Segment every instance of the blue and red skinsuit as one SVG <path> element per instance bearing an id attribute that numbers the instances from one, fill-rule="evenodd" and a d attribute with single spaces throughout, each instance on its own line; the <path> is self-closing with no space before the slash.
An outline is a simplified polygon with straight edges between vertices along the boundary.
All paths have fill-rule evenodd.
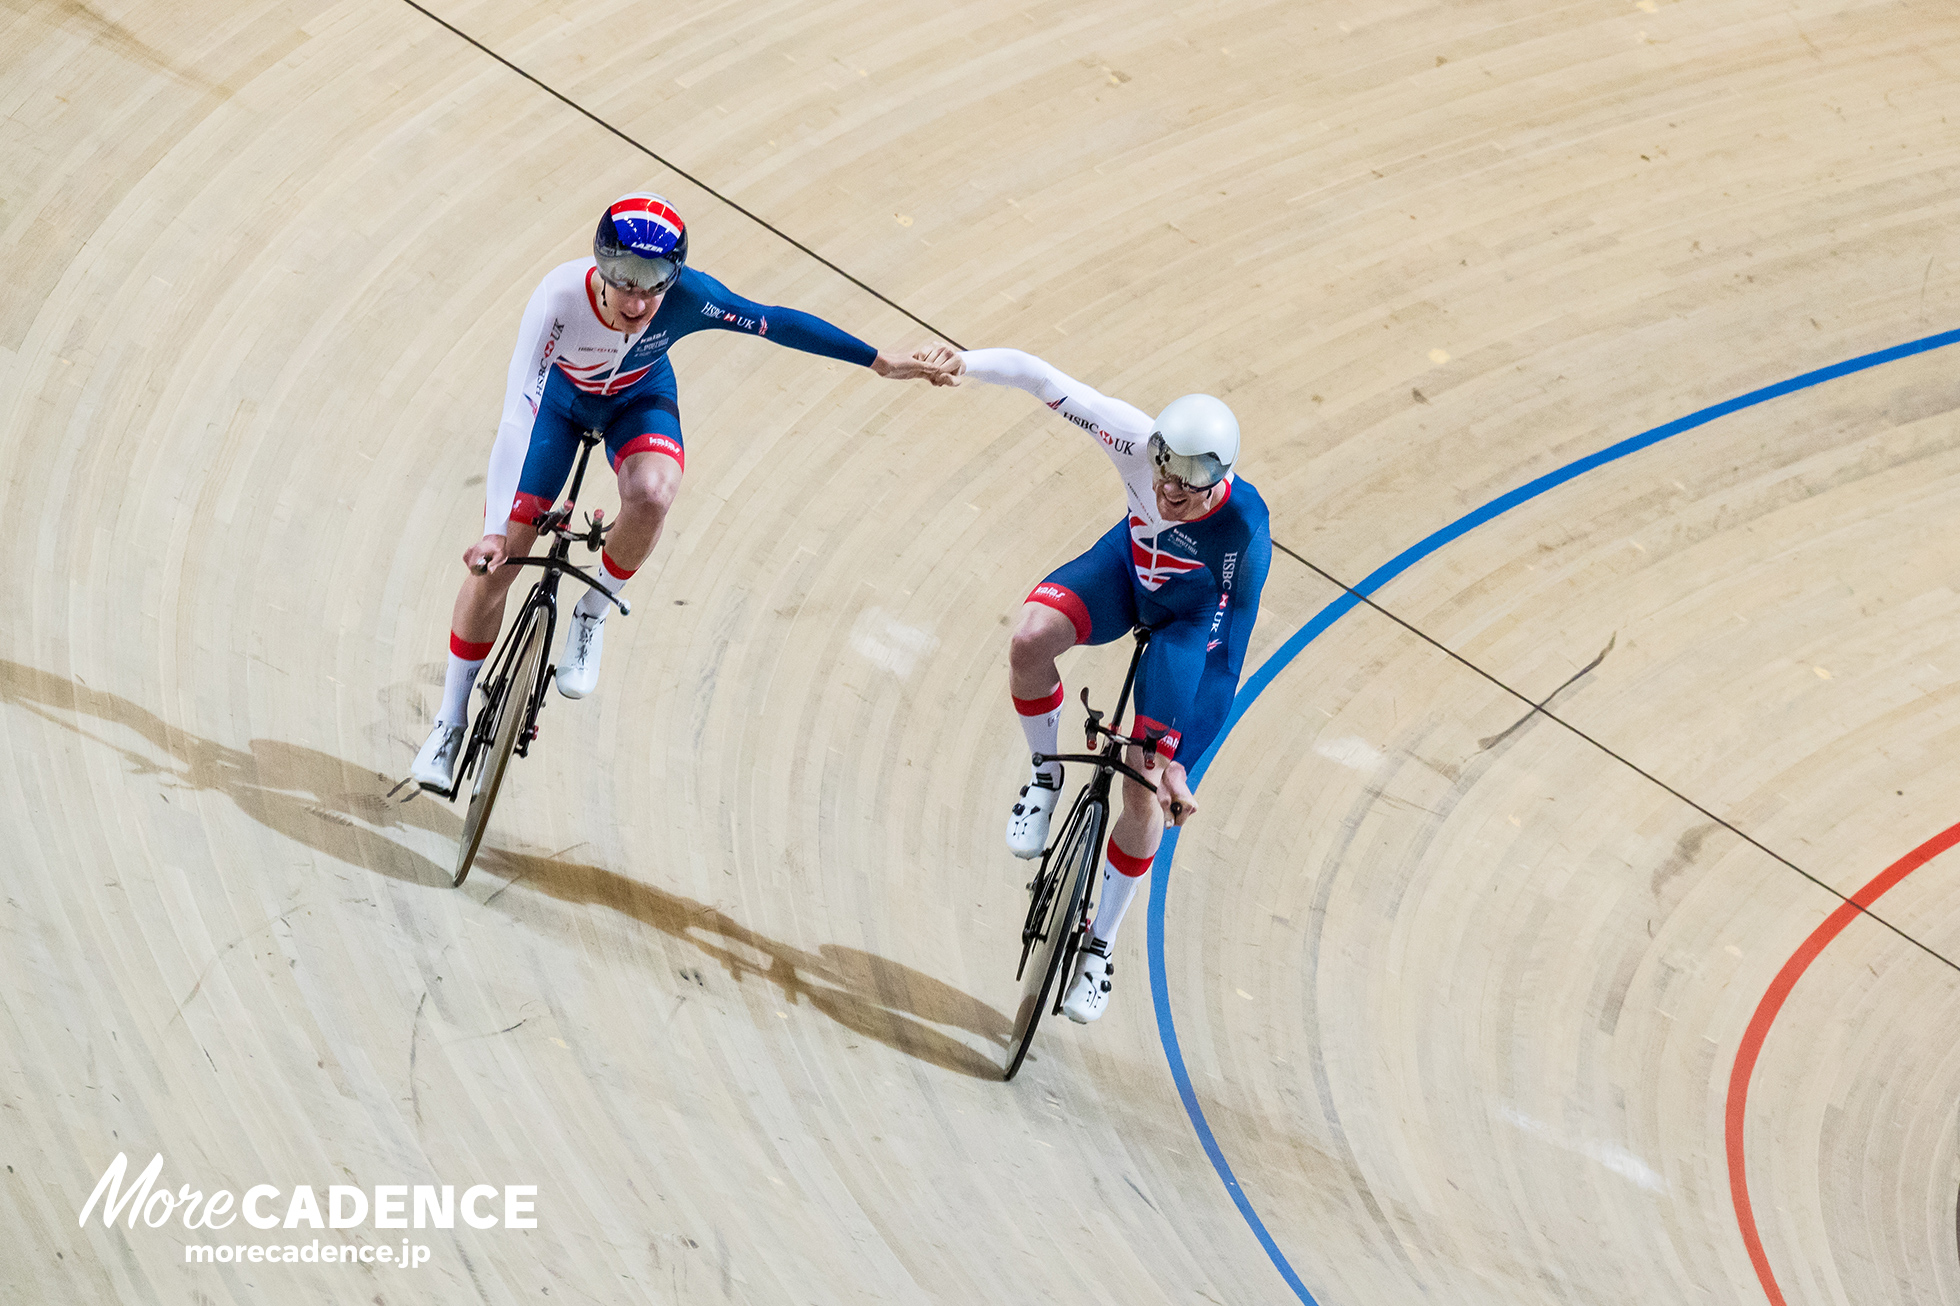
<path id="1" fill-rule="evenodd" d="M 876 357 L 876 348 L 819 318 L 794 309 L 759 304 L 735 294 L 707 274 L 685 267 L 642 333 L 630 338 L 606 325 L 599 313 L 600 282 L 592 258 L 566 263 L 548 273 L 527 305 L 509 374 L 504 409 L 486 483 L 485 534 L 505 534 L 508 520 L 526 521 L 554 502 L 576 457 L 580 431 L 604 430 L 607 453 L 615 469 L 629 456 L 650 450 L 685 465 L 675 377 L 667 352 L 680 338 L 701 330 L 728 330 L 757 336 L 806 352 L 868 367 Z"/>
<path id="2" fill-rule="evenodd" d="M 1136 692 L 1137 727 L 1167 732 L 1160 753 L 1195 762 L 1222 729 L 1238 684 L 1271 558 L 1269 513 L 1259 492 L 1243 477 L 1229 476 L 1222 500 L 1205 517 L 1187 523 L 1163 518 L 1158 511 L 1147 445 L 1153 421 L 1135 407 L 1098 392 L 1021 350 L 991 349 L 964 352 L 965 373 L 975 379 L 1024 389 L 1097 440 L 1124 479 L 1130 512 L 1085 553 L 1055 569 L 1027 597 L 1066 614 L 1074 625 L 1078 643 L 1099 645 L 1122 638 L 1139 624 L 1154 630 L 1140 667 Z"/>
<path id="3" fill-rule="evenodd" d="M 1267 507 L 1250 482 L 1234 477 L 1224 502 L 1199 521 L 1176 524 L 1166 532 L 1183 559 L 1198 563 L 1149 590 L 1139 578 L 1139 547 L 1133 537 L 1134 518 L 1117 523 L 1088 551 L 1051 572 L 1027 597 L 1066 613 L 1076 625 L 1078 642 L 1097 646 L 1124 637 L 1137 625 L 1149 626 L 1153 633 L 1139 670 L 1136 703 L 1138 730 L 1164 729 L 1168 746 L 1159 750 L 1193 764 L 1215 738 L 1231 709 L 1271 558 Z"/>

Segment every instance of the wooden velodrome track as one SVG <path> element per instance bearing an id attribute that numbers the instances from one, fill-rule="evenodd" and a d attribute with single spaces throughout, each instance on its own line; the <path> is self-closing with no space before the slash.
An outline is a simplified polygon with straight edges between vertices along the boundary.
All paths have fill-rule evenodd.
<path id="1" fill-rule="evenodd" d="M 1956 855 L 1923 846 L 1960 820 L 1959 349 L 1898 356 L 1715 416 L 1432 542 L 1345 612 L 1340 591 L 1497 498 L 1639 433 L 1783 381 L 1960 327 L 1960 30 L 1946 6 L 1897 0 L 1487 0 L 1213 5 L 641 4 L 9 0 L 0 11 L 0 733 L 0 1296 L 9 1302 L 843 1302 L 1960 1303 Z M 1005 695 L 1005 624 L 1029 584 L 1105 530 L 1119 501 L 1099 451 L 1017 393 L 913 387 L 729 335 L 677 349 L 690 464 L 680 508 L 612 631 L 599 695 L 550 705 L 467 886 L 447 887 L 453 810 L 385 799 L 425 730 L 518 312 L 542 271 L 582 252 L 603 201 L 640 186 L 670 195 L 691 223 L 695 263 L 755 298 L 809 308 L 880 344 L 1018 344 L 1147 409 L 1197 389 L 1235 405 L 1280 544 L 1251 665 L 1285 658 L 1215 755 L 1192 829 L 1120 942 L 1117 1001 L 1099 1026 L 1049 1028 L 1017 1082 L 999 1083 L 1025 870 L 1004 855 L 998 825 L 1024 763 Z M 536 1184 L 538 1227 L 415 1231 L 427 1266 L 184 1264 L 193 1232 L 77 1218 L 116 1153 L 194 1188 Z M 382 1230 L 258 1233 L 236 1241 L 392 1241 Z M 1107 699 L 1121 646 L 1068 667 Z"/>

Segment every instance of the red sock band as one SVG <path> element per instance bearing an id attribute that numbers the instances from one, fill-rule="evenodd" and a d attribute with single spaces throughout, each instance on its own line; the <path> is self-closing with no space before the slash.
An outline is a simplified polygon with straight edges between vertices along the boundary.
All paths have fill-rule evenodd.
<path id="1" fill-rule="evenodd" d="M 1154 859 L 1154 854 L 1138 857 L 1129 855 L 1118 847 L 1112 834 L 1107 844 L 1106 854 L 1110 864 L 1124 876 L 1134 878 L 1145 875 L 1149 870 Z"/>
<path id="2" fill-rule="evenodd" d="M 622 567 L 613 559 L 608 551 L 602 551 L 602 565 L 606 573 L 614 579 L 622 582 L 632 577 L 637 569 L 626 569 Z"/>
<path id="3" fill-rule="evenodd" d="M 473 643 L 462 639 L 459 635 L 452 631 L 450 638 L 450 653 L 461 660 L 474 662 L 484 660 L 493 648 L 494 640 L 481 643 Z"/>
<path id="4" fill-rule="evenodd" d="M 1058 683 L 1051 693 L 1043 697 L 1031 699 L 1013 698 L 1013 703 L 1018 714 L 1025 717 L 1044 716 L 1056 710 L 1063 703 L 1065 696 L 1063 684 Z"/>

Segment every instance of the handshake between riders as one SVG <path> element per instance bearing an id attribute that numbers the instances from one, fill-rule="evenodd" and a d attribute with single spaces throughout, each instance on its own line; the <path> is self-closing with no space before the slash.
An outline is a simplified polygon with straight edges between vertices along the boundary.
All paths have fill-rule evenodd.
<path id="1" fill-rule="evenodd" d="M 1205 394 L 1177 398 L 1155 419 L 1072 379 L 1033 355 L 1005 348 L 959 352 L 940 345 L 901 355 L 881 351 L 811 314 L 748 301 L 688 264 L 688 231 L 674 208 L 658 195 L 634 192 L 610 204 L 599 220 L 592 256 L 553 268 L 532 294 L 521 323 L 487 476 L 484 536 L 464 552 L 467 575 L 454 606 L 442 703 L 411 772 L 424 789 L 452 792 L 468 724 L 470 692 L 496 638 L 516 569 L 502 563 L 528 554 L 538 535 L 532 521 L 552 506 L 575 460 L 582 430 L 602 431 L 622 504 L 605 544 L 597 579 L 615 596 L 652 552 L 679 489 L 686 460 L 670 348 L 682 336 L 707 328 L 734 331 L 871 369 L 884 377 L 956 386 L 964 377 L 1023 389 L 1098 441 L 1124 481 L 1129 511 L 1088 552 L 1052 571 L 1026 598 L 1010 648 L 1010 688 L 1031 754 L 1056 754 L 1064 695 L 1057 657 L 1076 644 L 1105 644 L 1144 624 L 1154 632 L 1138 673 L 1136 733 L 1162 734 L 1155 753 L 1126 759 L 1158 782 L 1154 790 L 1128 779 L 1105 853 L 1100 907 L 1061 1008 L 1078 1023 L 1100 1017 L 1111 993 L 1110 944 L 1157 850 L 1166 820 L 1179 825 L 1196 810 L 1179 757 L 1200 757 L 1221 728 L 1236 689 L 1272 552 L 1267 510 L 1256 489 L 1233 473 L 1239 452 L 1238 424 L 1226 404 Z M 555 674 L 560 694 L 581 699 L 596 687 L 609 601 L 590 590 L 574 606 Z M 1008 816 L 1007 843 L 1017 858 L 1040 857 L 1063 782 L 1059 762 L 1032 769 Z"/>

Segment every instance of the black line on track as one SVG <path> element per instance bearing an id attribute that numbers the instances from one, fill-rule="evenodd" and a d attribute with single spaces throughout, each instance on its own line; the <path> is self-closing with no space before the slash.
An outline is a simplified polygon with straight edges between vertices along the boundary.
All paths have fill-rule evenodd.
<path id="1" fill-rule="evenodd" d="M 1487 681 L 1532 709 L 1525 719 L 1541 714 L 1842 902 L 1846 903 L 1958 973 L 1960 965 L 1866 907 L 1852 903 L 1849 897 L 1598 740 L 1547 707 L 1559 689 L 1538 703 L 1276 540 L 1274 547 Z M 965 345 L 768 221 L 423 6 L 415 0 L 401 0 L 411 8 L 637 150 L 954 347 L 964 351 Z M 1960 1214 L 1956 1217 L 1956 1239 L 1960 1242 Z"/>
<path id="2" fill-rule="evenodd" d="M 1852 902 L 1851 898 L 1624 756 L 1547 707 L 1557 691 L 1538 703 L 1476 664 L 1276 540 L 1274 547 L 1370 608 L 1531 709 L 1527 717 L 1542 715 L 1816 886 L 1865 915 L 1951 969 L 1960 972 L 1960 965 L 1864 906 Z"/>
<path id="3" fill-rule="evenodd" d="M 407 5 L 645 155 L 742 215 L 956 348 L 964 350 L 965 346 L 948 334 L 874 288 L 770 222 L 658 153 L 534 75 L 413 0 L 401 0 Z"/>

